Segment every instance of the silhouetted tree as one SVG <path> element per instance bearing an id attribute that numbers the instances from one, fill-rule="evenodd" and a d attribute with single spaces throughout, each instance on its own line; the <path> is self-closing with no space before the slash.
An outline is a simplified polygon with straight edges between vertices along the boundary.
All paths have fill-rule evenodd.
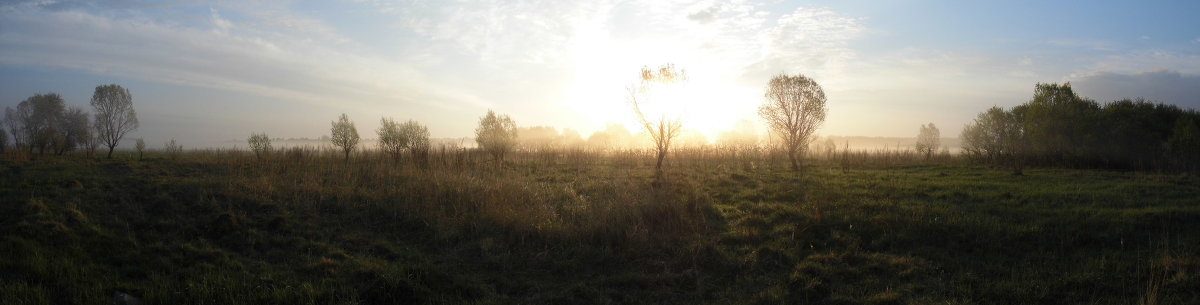
<path id="1" fill-rule="evenodd" d="M 918 153 L 924 154 L 927 160 L 931 159 L 932 154 L 937 150 L 940 145 L 940 132 L 936 126 L 932 123 L 925 125 L 921 125 L 915 146 Z"/>
<path id="2" fill-rule="evenodd" d="M 111 159 L 113 151 L 123 137 L 129 132 L 137 129 L 139 124 L 132 102 L 132 96 L 128 90 L 118 85 L 111 84 L 96 87 L 91 102 L 96 112 L 94 121 L 98 137 L 108 148 L 107 158 Z"/>
<path id="3" fill-rule="evenodd" d="M 23 138 L 24 134 L 24 118 L 25 114 L 20 111 L 19 105 L 17 110 L 10 107 L 6 107 L 3 123 L 7 130 L 12 136 L 13 148 L 18 149 L 27 143 Z"/>
<path id="4" fill-rule="evenodd" d="M 824 121 L 826 116 L 826 97 L 821 87 L 813 80 L 802 75 L 793 75 L 780 74 L 770 80 L 764 95 L 766 101 L 759 107 L 759 113 L 782 142 L 790 160 L 792 169 L 796 170 L 800 169 L 798 158 L 802 159 L 814 133 Z"/>
<path id="5" fill-rule="evenodd" d="M 1096 152 L 1092 149 L 1099 138 L 1100 133 L 1095 132 L 1101 127 L 1098 121 L 1100 110 L 1099 105 L 1092 100 L 1079 97 L 1072 89 L 1069 83 L 1063 84 L 1039 84 L 1035 86 L 1035 96 L 1023 106 L 1027 109 L 1023 128 L 1027 133 L 1033 154 L 1043 162 L 1077 162 Z"/>
<path id="6" fill-rule="evenodd" d="M 1030 143 L 1026 127 L 1027 117 L 1028 112 L 1026 108 L 1021 106 L 1016 106 L 1010 111 L 1004 112 L 999 129 L 998 135 L 1002 149 L 1000 154 L 1001 160 L 1004 163 L 1017 175 L 1023 174 L 1023 170 L 1026 165 L 1029 153 Z"/>
<path id="7" fill-rule="evenodd" d="M 673 89 L 678 90 L 680 85 L 688 79 L 685 71 L 677 68 L 672 64 L 666 64 L 655 70 L 645 67 L 641 69 L 638 83 L 628 88 L 629 94 L 629 102 L 632 106 L 639 122 L 651 137 L 655 145 L 656 153 L 656 164 L 655 168 L 656 178 L 662 178 L 662 164 L 667 155 L 673 140 L 679 135 L 683 125 L 682 118 L 677 114 L 671 114 L 682 109 L 668 109 L 666 104 L 672 102 L 665 99 L 681 98 L 677 96 L 665 96 L 661 93 L 669 92 Z M 658 109 L 657 113 L 646 113 L 651 106 Z"/>
<path id="8" fill-rule="evenodd" d="M 0 123 L 0 156 L 4 153 L 7 148 L 8 144 L 8 136 L 6 132 L 2 126 L 5 124 Z"/>
<path id="9" fill-rule="evenodd" d="M 1153 103 L 1142 99 L 1124 99 L 1101 105 L 1077 95 L 1068 84 L 1036 84 L 1034 96 L 1027 103 L 1015 106 L 1009 112 L 995 107 L 980 115 L 974 123 L 966 126 L 962 134 L 964 153 L 982 160 L 1017 165 L 1029 164 L 1067 166 L 1101 166 L 1111 168 L 1146 169 L 1152 168 L 1165 169 L 1169 166 L 1186 168 L 1179 154 L 1178 145 L 1168 145 L 1177 134 L 1187 135 L 1186 120 L 1200 121 L 1200 114 L 1193 110 L 1183 110 L 1176 106 Z"/>
<path id="10" fill-rule="evenodd" d="M 1179 166 L 1184 170 L 1195 171 L 1200 168 L 1200 128 L 1192 118 L 1182 118 L 1177 121 L 1172 135 L 1165 145 Z"/>
<path id="11" fill-rule="evenodd" d="M 1102 130 L 1093 130 L 1094 137 L 1100 138 L 1095 147 L 1088 148 L 1098 153 L 1106 166 L 1128 168 L 1149 168 L 1167 166 L 1167 161 L 1163 158 L 1167 153 L 1164 144 L 1171 136 L 1177 122 L 1184 113 L 1178 106 L 1152 103 L 1142 99 L 1123 99 L 1106 104 L 1101 110 L 1100 119 Z"/>
<path id="12" fill-rule="evenodd" d="M 92 130 L 92 126 L 89 114 L 80 108 L 72 107 L 62 116 L 62 119 L 58 133 L 55 138 L 55 153 L 59 155 L 82 146 L 86 148 L 87 142 L 93 137 Z"/>
<path id="13" fill-rule="evenodd" d="M 479 125 L 476 130 L 476 141 L 480 148 L 490 154 L 498 161 L 502 163 L 504 158 L 505 154 L 513 149 L 517 142 L 517 127 L 514 121 L 507 115 L 496 115 L 494 111 L 489 110 L 487 114 L 480 118 Z"/>
<path id="14" fill-rule="evenodd" d="M 18 104 L 15 110 L 6 110 L 6 121 L 15 122 L 17 126 L 9 126 L 19 128 L 20 132 L 15 132 L 14 137 L 17 141 L 26 145 L 28 151 L 32 153 L 36 149 L 39 154 L 44 153 L 47 148 L 54 150 L 55 140 L 59 140 L 60 126 L 66 107 L 64 101 L 58 94 L 49 93 L 31 96 Z"/>
<path id="15" fill-rule="evenodd" d="M 358 143 L 360 139 L 354 123 L 349 119 L 347 115 L 343 113 L 337 121 L 331 121 L 331 140 L 334 146 L 338 147 L 344 151 L 345 159 L 347 162 L 350 154 Z"/>
<path id="16" fill-rule="evenodd" d="M 247 141 L 250 148 L 255 154 L 257 159 L 261 159 L 265 157 L 270 153 L 272 149 L 271 140 L 265 132 L 261 133 L 252 133 L 249 137 Z"/>

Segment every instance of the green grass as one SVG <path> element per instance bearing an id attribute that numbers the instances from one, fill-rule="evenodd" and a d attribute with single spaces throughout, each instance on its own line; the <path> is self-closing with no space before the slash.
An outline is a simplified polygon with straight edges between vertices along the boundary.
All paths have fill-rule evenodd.
<path id="1" fill-rule="evenodd" d="M 914 162 L 849 168 L 819 162 L 799 174 L 765 158 L 751 167 L 743 160 L 684 158 L 670 165 L 665 183 L 654 184 L 652 163 L 628 156 L 517 156 L 502 168 L 466 153 L 438 156 L 430 167 L 399 165 L 364 154 L 349 162 L 317 154 L 263 161 L 235 152 L 193 152 L 174 159 L 155 154 L 142 161 L 126 154 L 113 161 L 70 157 L 0 162 L 0 292 L 5 304 L 111 304 L 114 292 L 128 293 L 148 304 L 385 304 L 534 303 L 559 304 L 662 303 L 851 304 L 1135 304 L 1150 296 L 1159 304 L 1194 304 L 1200 301 L 1200 182 L 1194 176 L 1084 170 L 1032 169 L 1017 177 L 1005 170 L 946 162 L 924 165 Z"/>

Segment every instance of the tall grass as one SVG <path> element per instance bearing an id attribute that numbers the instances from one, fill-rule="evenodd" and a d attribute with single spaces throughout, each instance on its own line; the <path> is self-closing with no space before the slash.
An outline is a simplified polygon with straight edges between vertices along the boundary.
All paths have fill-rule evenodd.
<path id="1" fill-rule="evenodd" d="M 358 150 L 347 161 L 331 147 L 297 146 L 280 148 L 262 158 L 238 149 L 189 150 L 176 159 L 154 151 L 141 160 L 127 153 L 112 160 L 67 157 L 0 161 L 0 265 L 0 293 L 17 296 L 0 303 L 108 303 L 114 292 L 130 293 L 150 303 L 315 304 L 446 303 L 835 303 L 840 304 L 1187 303 L 1200 283 L 1195 248 L 1177 247 L 1163 256 L 1144 235 L 1168 231 L 1178 245 L 1200 241 L 1190 227 L 1200 214 L 1196 201 L 1200 188 L 1193 177 L 1035 168 L 1023 177 L 984 167 L 967 166 L 955 155 L 939 155 L 929 160 L 909 149 L 834 150 L 810 153 L 801 172 L 792 171 L 785 155 L 760 147 L 713 146 L 683 147 L 671 152 L 665 180 L 656 184 L 652 151 L 635 149 L 542 149 L 517 151 L 500 164 L 481 152 L 454 146 L 435 147 L 425 156 L 406 155 L 398 161 L 378 151 Z"/>

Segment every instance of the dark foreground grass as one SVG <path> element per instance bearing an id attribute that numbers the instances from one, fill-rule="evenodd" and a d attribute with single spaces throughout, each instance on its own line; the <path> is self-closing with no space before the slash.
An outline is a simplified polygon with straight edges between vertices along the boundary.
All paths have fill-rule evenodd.
<path id="1" fill-rule="evenodd" d="M 334 158 L 312 157 L 260 162 L 247 157 L 184 156 L 178 159 L 99 161 L 65 157 L 0 165 L 0 304 L 111 304 L 117 291 L 137 297 L 145 304 L 344 304 L 519 303 L 574 304 L 641 303 L 890 304 L 1200 304 L 1200 184 L 1195 177 L 1101 171 L 1033 169 L 1018 177 L 1003 170 L 957 165 L 935 165 L 846 170 L 820 165 L 798 174 L 783 167 L 724 164 L 672 167 L 665 183 L 653 183 L 651 167 L 624 159 L 575 163 L 521 162 L 497 166 L 435 166 L 423 168 L 376 160 L 345 163 Z"/>

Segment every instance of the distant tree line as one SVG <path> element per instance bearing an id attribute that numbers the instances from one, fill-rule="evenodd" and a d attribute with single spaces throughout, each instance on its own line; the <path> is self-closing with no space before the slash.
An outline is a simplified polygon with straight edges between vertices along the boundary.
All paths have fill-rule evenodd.
<path id="1" fill-rule="evenodd" d="M 1150 102 L 1143 99 L 1125 99 L 1103 104 L 1078 96 L 1068 84 L 1050 84 L 1036 84 L 1034 97 L 1026 103 L 1009 109 L 993 107 L 982 113 L 962 130 L 963 153 L 977 160 L 996 163 L 1009 167 L 1018 173 L 1027 165 L 1152 170 L 1164 170 L 1175 169 L 1189 171 L 1200 169 L 1200 129 L 1196 126 L 1200 119 L 1200 113 L 1170 105 Z"/>
<path id="2" fill-rule="evenodd" d="M 6 107 L 0 132 L 0 152 L 10 145 L 7 133 L 11 135 L 11 147 L 32 154 L 42 155 L 47 154 L 61 155 L 82 148 L 91 156 L 101 144 L 109 147 L 108 158 L 112 158 L 112 151 L 126 134 L 139 126 L 132 102 L 132 97 L 128 90 L 118 85 L 97 86 L 90 103 L 95 111 L 94 116 L 80 108 L 67 106 L 63 98 L 57 93 L 36 94 L 22 101 L 14 108 Z"/>

